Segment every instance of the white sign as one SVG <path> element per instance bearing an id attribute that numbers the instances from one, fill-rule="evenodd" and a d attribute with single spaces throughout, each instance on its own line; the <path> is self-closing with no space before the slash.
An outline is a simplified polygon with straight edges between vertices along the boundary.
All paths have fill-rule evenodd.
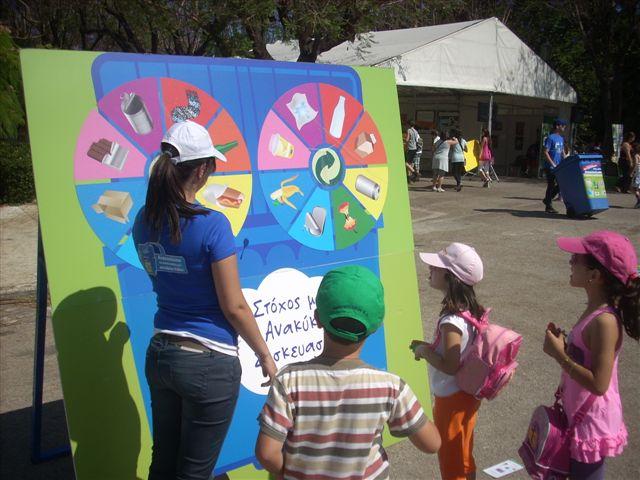
<path id="1" fill-rule="evenodd" d="M 264 278 L 258 289 L 243 289 L 244 296 L 252 310 L 260 330 L 279 369 L 287 364 L 301 362 L 317 357 L 323 350 L 323 332 L 314 321 L 315 299 L 322 277 L 308 277 L 300 271 L 292 268 L 284 268 L 272 272 Z M 264 395 L 268 394 L 268 387 L 261 386 L 265 381 L 256 355 L 240 337 L 239 342 L 239 355 L 242 367 L 242 384 L 253 393 Z"/>
<path id="2" fill-rule="evenodd" d="M 489 475 L 494 478 L 500 478 L 522 469 L 523 467 L 515 462 L 509 460 L 505 461 L 485 469 L 483 471 Z"/>

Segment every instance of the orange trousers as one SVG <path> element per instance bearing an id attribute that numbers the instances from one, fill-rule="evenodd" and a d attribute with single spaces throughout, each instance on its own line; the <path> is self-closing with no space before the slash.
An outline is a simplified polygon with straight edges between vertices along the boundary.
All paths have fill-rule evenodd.
<path id="1" fill-rule="evenodd" d="M 442 444 L 438 454 L 441 476 L 443 480 L 464 480 L 467 475 L 476 471 L 476 467 L 473 455 L 473 447 L 474 429 L 476 422 L 477 414 L 481 401 L 464 392 L 460 391 L 448 397 L 436 397 L 433 409 L 434 422 L 441 436 Z"/>

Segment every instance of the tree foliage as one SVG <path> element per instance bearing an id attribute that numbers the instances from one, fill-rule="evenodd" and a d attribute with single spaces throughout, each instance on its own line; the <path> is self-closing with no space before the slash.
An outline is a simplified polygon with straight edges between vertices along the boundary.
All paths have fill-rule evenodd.
<path id="1" fill-rule="evenodd" d="M 407 28 L 496 17 L 508 26 L 576 89 L 590 132 L 607 140 L 610 136 L 610 124 L 620 122 L 638 127 L 640 120 L 640 90 L 637 85 L 640 74 L 640 0 L 7 0 L 0 7 L 2 24 L 9 28 L 13 41 L 20 47 L 44 47 L 68 49 L 271 59 L 266 45 L 277 40 L 297 42 L 300 47 L 299 61 L 314 62 L 321 53 L 346 40 L 359 40 L 366 48 L 368 31 Z M 15 49 L 4 35 L 0 40 L 0 116 L 2 136 L 11 135 L 25 118 L 18 97 Z"/>

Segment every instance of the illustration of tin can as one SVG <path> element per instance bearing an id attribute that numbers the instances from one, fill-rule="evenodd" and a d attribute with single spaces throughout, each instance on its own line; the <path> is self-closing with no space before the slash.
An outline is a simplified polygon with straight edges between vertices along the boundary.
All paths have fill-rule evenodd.
<path id="1" fill-rule="evenodd" d="M 357 191 L 370 198 L 374 200 L 378 199 L 380 195 L 380 185 L 363 175 L 359 175 L 356 179 L 355 187 Z"/>
<path id="2" fill-rule="evenodd" d="M 135 132 L 140 135 L 145 135 L 149 133 L 153 130 L 153 123 L 142 98 L 135 93 L 124 93 L 121 97 L 121 110 Z"/>

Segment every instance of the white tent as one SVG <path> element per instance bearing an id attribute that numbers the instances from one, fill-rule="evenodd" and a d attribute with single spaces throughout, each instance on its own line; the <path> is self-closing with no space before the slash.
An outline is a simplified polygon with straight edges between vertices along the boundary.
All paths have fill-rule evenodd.
<path id="1" fill-rule="evenodd" d="M 355 42 L 344 42 L 319 56 L 318 62 L 344 65 L 389 67 L 395 69 L 397 85 L 453 89 L 495 93 L 547 99 L 576 104 L 576 91 L 566 82 L 509 29 L 496 18 L 481 20 L 409 29 L 372 32 L 362 35 L 362 39 Z M 268 46 L 268 50 L 276 60 L 296 60 L 299 51 L 296 44 L 284 44 L 279 42 Z"/>
<path id="2" fill-rule="evenodd" d="M 528 146 L 539 141 L 542 122 L 557 117 L 569 119 L 572 104 L 577 103 L 576 91 L 520 39 L 496 18 L 410 29 L 363 33 L 356 42 L 344 42 L 319 56 L 318 62 L 356 66 L 375 66 L 392 68 L 395 73 L 402 118 L 405 122 L 413 118 L 426 134 L 432 128 L 447 128 L 454 126 L 461 128 L 468 138 L 477 138 L 482 127 L 488 124 L 493 126 L 494 154 L 504 173 L 525 153 Z M 268 50 L 276 60 L 296 61 L 299 51 L 297 44 L 279 42 L 268 46 Z M 495 102 L 498 113 L 490 122 L 486 117 L 487 106 Z"/>

